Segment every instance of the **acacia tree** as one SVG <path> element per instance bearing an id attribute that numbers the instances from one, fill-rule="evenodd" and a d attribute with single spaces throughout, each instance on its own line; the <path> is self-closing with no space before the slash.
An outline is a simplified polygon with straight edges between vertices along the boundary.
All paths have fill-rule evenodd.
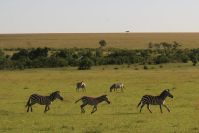
<path id="1" fill-rule="evenodd" d="M 100 47 L 102 48 L 106 46 L 107 44 L 108 43 L 104 40 L 100 40 L 99 43 Z"/>

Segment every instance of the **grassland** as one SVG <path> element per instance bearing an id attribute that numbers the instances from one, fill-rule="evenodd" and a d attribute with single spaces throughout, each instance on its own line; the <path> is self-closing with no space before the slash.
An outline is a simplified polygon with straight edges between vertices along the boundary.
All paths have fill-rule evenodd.
<path id="1" fill-rule="evenodd" d="M 29 69 L 21 71 L 0 71 L 0 132 L 10 133 L 36 133 L 40 132 L 45 133 L 119 133 L 144 133 L 148 132 L 153 133 L 199 133 L 199 66 L 193 67 L 190 62 L 186 64 L 170 64 L 164 65 L 161 69 L 158 65 L 150 66 L 148 70 L 144 70 L 142 66 L 130 66 L 125 65 L 117 66 L 106 66 L 94 67 L 90 70 L 80 71 L 75 68 L 39 69 Z M 28 34 L 6 35 L 0 35 L 0 48 L 29 48 L 38 47 L 65 48 L 77 47 L 82 48 L 99 48 L 98 41 L 104 38 L 108 43 L 108 47 L 130 49 L 147 48 L 149 42 L 160 42 L 164 41 L 169 42 L 176 41 L 183 44 L 183 48 L 199 48 L 199 33 L 113 33 L 105 34 Z M 174 95 L 174 99 L 167 99 L 166 102 L 171 111 L 169 114 L 165 108 L 163 108 L 163 114 L 161 114 L 158 106 L 152 106 L 151 109 L 154 113 L 150 114 L 145 106 L 141 114 L 136 107 L 141 97 L 145 94 L 157 95 L 165 88 L 172 88 L 176 87 L 170 92 Z M 33 106 L 33 113 L 26 113 L 25 105 L 29 96 L 33 93 L 37 93 L 46 95 L 56 90 L 60 90 L 64 98 L 64 102 L 56 101 L 51 105 L 51 109 L 47 114 L 43 114 L 44 106 L 38 105 Z M 75 100 L 85 95 L 92 96 L 98 96 L 106 93 L 111 101 L 110 105 L 103 103 L 98 106 L 98 111 L 92 115 L 90 113 L 93 107 L 87 106 L 85 115 L 80 113 L 80 103 L 74 104 Z M 126 87 L 123 93 L 119 92 L 109 93 L 109 86 L 115 82 L 123 82 Z M 76 82 L 83 80 L 87 83 L 87 92 L 75 92 L 75 86 Z M 7 51 L 7 54 L 12 54 L 13 51 Z"/>
<path id="2" fill-rule="evenodd" d="M 69 34 L 6 34 L 8 35 L 1 34 L 0 37 L 0 48 L 31 48 L 40 47 L 61 48 L 71 48 L 75 47 L 84 48 L 95 48 L 99 47 L 99 43 L 98 45 L 99 40 L 103 39 L 107 41 L 109 47 L 119 48 L 130 49 L 147 48 L 149 42 L 157 43 L 166 41 L 167 42 L 171 42 L 176 41 L 182 44 L 184 48 L 198 48 L 199 46 L 199 33 L 91 33 L 73 34 L 67 33 Z"/>
<path id="3" fill-rule="evenodd" d="M 0 90 L 1 94 L 0 99 L 0 132 L 27 133 L 29 132 L 34 133 L 42 132 L 43 133 L 63 133 L 126 133 L 126 132 L 143 133 L 147 132 L 154 133 L 198 133 L 199 131 L 199 66 L 193 67 L 189 64 L 168 64 L 160 68 L 157 66 L 148 66 L 154 69 L 144 70 L 143 71 L 142 66 L 136 66 L 139 70 L 135 70 L 135 66 L 107 66 L 95 67 L 91 70 L 79 71 L 74 68 L 44 69 L 34 69 L 19 71 L 0 71 Z M 151 109 L 154 113 L 150 114 L 145 106 L 142 113 L 138 113 L 139 111 L 136 107 L 141 97 L 145 94 L 150 94 L 157 95 L 161 92 L 163 88 L 171 88 L 175 87 L 175 89 L 171 91 L 174 96 L 174 99 L 167 99 L 167 104 L 171 111 L 169 114 L 165 108 L 163 108 L 163 114 L 161 114 L 158 106 L 152 106 Z M 43 113 L 44 107 L 39 105 L 33 106 L 33 113 L 26 113 L 25 104 L 30 94 L 37 93 L 46 95 L 55 90 L 60 90 L 64 98 L 64 102 L 56 101 L 51 105 L 51 110 L 46 114 Z M 95 114 L 91 115 L 90 112 L 93 109 L 87 105 L 85 114 L 80 114 L 80 103 L 75 104 L 74 101 L 84 95 L 93 96 L 98 96 L 102 94 L 107 94 L 111 102 L 110 105 L 103 103 L 98 106 L 98 110 Z M 118 92 L 110 93 L 108 87 L 114 82 L 120 82 L 124 82 L 126 88 L 123 93 Z M 83 80 L 87 83 L 87 92 L 75 92 L 75 82 Z M 119 69 L 114 69 L 114 67 L 118 67 Z"/>

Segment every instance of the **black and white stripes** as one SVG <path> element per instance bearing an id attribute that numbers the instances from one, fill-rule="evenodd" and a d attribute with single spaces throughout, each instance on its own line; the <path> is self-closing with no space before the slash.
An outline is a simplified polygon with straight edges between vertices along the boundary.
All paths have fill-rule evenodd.
<path id="1" fill-rule="evenodd" d="M 84 96 L 82 98 L 78 99 L 75 103 L 79 102 L 80 100 L 84 103 L 80 106 L 81 108 L 81 113 L 85 113 L 84 106 L 89 105 L 90 105 L 94 106 L 92 111 L 91 114 L 93 114 L 96 110 L 97 112 L 97 105 L 102 102 L 104 101 L 108 103 L 109 105 L 110 103 L 110 102 L 107 97 L 107 95 L 101 95 L 103 96 L 95 97 L 97 98 Z"/>
<path id="2" fill-rule="evenodd" d="M 145 104 L 147 105 L 147 109 L 152 113 L 150 109 L 149 105 L 158 105 L 160 106 L 161 114 L 162 112 L 162 106 L 164 106 L 168 111 L 169 112 L 170 112 L 169 108 L 164 104 L 166 97 L 170 97 L 173 98 L 173 96 L 170 92 L 169 89 L 167 89 L 163 91 L 160 95 L 156 96 L 148 95 L 144 95 L 141 100 L 137 106 L 138 108 L 141 104 L 140 113 Z"/>
<path id="3" fill-rule="evenodd" d="M 52 93 L 48 96 L 44 96 L 36 94 L 32 94 L 29 98 L 28 103 L 27 101 L 26 107 L 28 107 L 27 110 L 27 112 L 29 112 L 29 108 L 31 108 L 31 113 L 32 111 L 32 105 L 36 104 L 37 103 L 41 105 L 46 105 L 45 108 L 44 112 L 46 112 L 50 109 L 49 107 L 52 102 L 56 99 L 58 99 L 62 100 L 64 99 L 60 96 L 60 92 L 58 91 L 56 91 Z"/>

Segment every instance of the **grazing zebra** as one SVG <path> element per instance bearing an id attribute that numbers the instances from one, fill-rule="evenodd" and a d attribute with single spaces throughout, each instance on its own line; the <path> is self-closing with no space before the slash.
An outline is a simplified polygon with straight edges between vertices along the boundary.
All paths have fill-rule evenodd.
<path id="1" fill-rule="evenodd" d="M 122 93 L 124 88 L 125 88 L 123 83 L 114 83 L 110 88 L 110 92 L 112 92 L 112 90 L 116 91 L 117 89 L 121 89 Z"/>
<path id="2" fill-rule="evenodd" d="M 32 111 L 32 105 L 36 104 L 37 103 L 41 105 L 45 105 L 45 108 L 44 113 L 46 113 L 49 109 L 50 111 L 50 107 L 49 107 L 52 102 L 56 99 L 64 100 L 62 99 L 64 98 L 60 96 L 60 92 L 58 91 L 56 91 L 52 93 L 48 96 L 44 96 L 36 94 L 32 94 L 29 98 L 28 103 L 27 101 L 26 107 L 28 107 L 27 112 L 29 112 L 29 108 L 31 108 L 31 113 Z"/>
<path id="3" fill-rule="evenodd" d="M 144 95 L 141 100 L 137 106 L 138 108 L 141 104 L 140 113 L 142 109 L 145 104 L 147 105 L 147 109 L 151 112 L 149 113 L 152 113 L 150 109 L 149 105 L 158 105 L 160 106 L 160 110 L 162 114 L 162 106 L 164 106 L 168 111 L 169 112 L 170 112 L 169 108 L 164 104 L 165 102 L 166 97 L 170 97 L 173 98 L 173 96 L 170 92 L 169 89 L 164 90 L 160 95 L 157 96 L 145 95 Z"/>
<path id="4" fill-rule="evenodd" d="M 110 102 L 107 97 L 107 95 L 101 95 L 103 96 L 96 97 L 96 98 L 84 96 L 76 101 L 75 103 L 76 103 L 81 100 L 82 100 L 83 104 L 79 107 L 81 107 L 81 113 L 85 113 L 84 106 L 89 105 L 90 105 L 94 106 L 92 111 L 91 114 L 93 114 L 96 110 L 97 112 L 97 105 L 102 102 L 105 101 L 109 104 L 110 104 Z"/>
<path id="5" fill-rule="evenodd" d="M 76 85 L 76 91 L 80 91 L 78 90 L 82 89 L 82 91 L 86 91 L 86 85 L 82 80 L 80 83 L 79 81 Z"/>

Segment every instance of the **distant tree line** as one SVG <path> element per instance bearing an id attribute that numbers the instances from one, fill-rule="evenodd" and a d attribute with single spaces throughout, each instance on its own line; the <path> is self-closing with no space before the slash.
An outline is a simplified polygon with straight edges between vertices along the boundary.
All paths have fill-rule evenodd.
<path id="1" fill-rule="evenodd" d="M 15 69 L 38 68 L 49 68 L 62 67 L 71 66 L 78 67 L 79 70 L 89 69 L 93 66 L 104 65 L 111 65 L 118 64 L 116 65 L 127 64 L 139 64 L 143 65 L 152 64 L 175 63 L 186 63 L 189 61 L 191 61 L 195 67 L 199 59 L 199 49 L 182 49 L 180 44 L 176 42 L 171 43 L 165 42 L 159 43 L 149 43 L 148 48 L 144 49 L 131 50 L 121 49 L 106 49 L 98 48 L 94 49 L 88 48 L 81 48 L 59 49 L 57 50 L 48 48 L 44 48 L 22 49 L 18 49 L 12 56 L 5 55 L 4 51 L 0 49 L 0 69 Z M 106 45 L 106 42 L 102 41 L 102 46 Z"/>

